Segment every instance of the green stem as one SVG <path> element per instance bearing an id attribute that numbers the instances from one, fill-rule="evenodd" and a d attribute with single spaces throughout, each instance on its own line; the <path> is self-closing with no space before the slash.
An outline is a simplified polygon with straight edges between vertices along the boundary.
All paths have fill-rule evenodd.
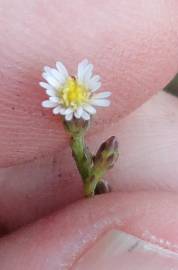
<path id="1" fill-rule="evenodd" d="M 93 166 L 93 161 L 92 156 L 87 147 L 84 141 L 84 134 L 83 132 L 79 132 L 77 133 L 73 133 L 71 138 L 71 142 L 72 154 L 76 163 L 78 169 L 82 178 L 84 186 L 84 193 L 86 197 L 90 197 L 94 196 L 94 192 L 97 184 L 101 179 L 105 173 L 102 168 L 100 168 L 97 166 Z"/>
<path id="2" fill-rule="evenodd" d="M 82 132 L 77 132 L 71 134 L 71 144 L 72 154 L 75 161 L 78 169 L 83 181 L 84 189 L 84 193 L 86 197 L 90 197 L 94 196 L 95 189 L 97 185 L 102 179 L 106 171 L 103 167 L 104 166 L 100 166 L 100 163 L 94 165 L 93 162 L 92 156 L 87 147 L 84 141 L 84 133 Z"/>
<path id="3" fill-rule="evenodd" d="M 91 174 L 86 180 L 84 186 L 84 192 L 86 197 L 90 197 L 94 196 L 94 193 L 97 185 L 102 179 L 105 173 L 105 169 L 104 171 L 103 169 L 96 166 L 93 166 L 91 173 Z"/>
<path id="4" fill-rule="evenodd" d="M 87 123 L 76 120 L 72 122 L 64 122 L 64 125 L 71 137 L 71 144 L 72 154 L 75 161 L 78 169 L 83 181 L 84 187 L 84 192 L 86 197 L 90 197 L 94 196 L 95 190 L 98 183 L 101 182 L 106 171 L 112 167 L 118 156 L 118 144 L 114 136 L 111 137 L 102 144 L 94 157 L 92 155 L 85 144 L 84 135 L 89 124 Z"/>
<path id="5" fill-rule="evenodd" d="M 72 134 L 71 142 L 72 154 L 74 158 L 78 169 L 80 173 L 84 184 L 85 184 L 86 179 L 89 177 L 91 170 L 93 161 L 92 160 L 91 154 L 89 152 L 85 144 L 84 140 L 84 136 L 83 132 L 80 132 Z"/>

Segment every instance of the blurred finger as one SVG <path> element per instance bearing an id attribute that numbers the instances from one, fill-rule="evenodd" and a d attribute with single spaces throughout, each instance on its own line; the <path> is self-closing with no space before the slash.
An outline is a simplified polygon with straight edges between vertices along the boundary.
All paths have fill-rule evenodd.
<path id="1" fill-rule="evenodd" d="M 176 254 L 171 259 L 171 254 L 163 252 L 159 247 L 162 247 L 177 252 L 178 238 L 178 214 L 178 199 L 177 195 L 166 193 L 126 193 L 124 194 L 113 194 L 101 196 L 91 200 L 83 200 L 63 210 L 63 211 L 32 225 L 27 228 L 3 238 L 0 243 L 0 267 L 4 270 L 27 269 L 25 270 L 70 269 L 85 269 L 80 266 L 86 266 L 86 269 L 99 269 L 94 266 L 103 264 L 103 262 L 110 265 L 110 270 L 118 269 L 118 265 L 128 265 L 129 261 L 137 270 L 139 261 L 143 262 L 146 255 L 147 260 L 151 252 L 151 260 L 152 264 L 150 269 L 164 269 L 169 270 L 171 266 L 177 268 L 178 259 Z M 132 236 L 126 236 L 118 247 L 117 243 L 117 238 L 112 236 L 114 231 L 118 233 L 118 230 L 137 236 L 137 245 L 129 240 Z M 140 239 L 147 241 L 138 253 L 136 258 L 134 257 L 136 246 L 140 245 Z M 115 261 L 111 261 L 108 255 L 113 249 L 116 255 Z M 157 245 L 156 252 L 153 252 L 153 247 L 150 248 L 149 243 L 153 243 Z M 130 266 L 122 269 L 135 269 Z M 158 264 L 164 268 L 157 268 Z M 90 255 L 91 261 L 86 258 Z M 96 245 L 100 241 L 100 247 Z M 110 257 L 113 258 L 113 252 Z M 165 259 L 169 257 L 170 261 Z"/>
<path id="2" fill-rule="evenodd" d="M 1 61 L 0 74 L 1 78 L 0 83 L 1 102 L 0 113 L 0 139 L 1 143 L 0 162 L 0 167 L 7 167 L 34 159 L 40 156 L 45 156 L 65 146 L 66 142 L 66 137 L 58 118 L 52 116 L 50 112 L 44 112 L 40 105 L 45 96 L 42 90 L 37 86 L 42 68 L 45 64 L 53 65 L 57 59 L 64 61 L 72 73 L 77 63 L 83 58 L 87 57 L 94 63 L 96 72 L 102 75 L 104 89 L 112 91 L 112 107 L 105 112 L 98 112 L 93 130 L 94 132 L 102 126 L 114 121 L 136 108 L 157 91 L 164 87 L 177 71 L 178 64 L 178 46 L 177 31 L 178 27 L 177 6 L 177 1 L 170 1 L 166 4 L 163 0 L 148 1 L 144 2 L 140 0 L 134 1 L 122 1 L 112 0 L 108 7 L 108 1 L 93 0 L 89 2 L 78 0 L 71 4 L 71 0 L 63 1 L 38 1 L 33 0 L 26 2 L 19 0 L 12 1 L 2 0 L 0 25 L 1 37 L 0 44 L 1 48 L 0 55 Z"/>

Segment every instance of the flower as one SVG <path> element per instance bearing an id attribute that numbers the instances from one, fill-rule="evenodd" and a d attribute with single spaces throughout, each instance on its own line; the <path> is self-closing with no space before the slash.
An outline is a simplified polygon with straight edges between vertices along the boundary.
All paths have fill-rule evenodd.
<path id="1" fill-rule="evenodd" d="M 46 93 L 49 97 L 49 99 L 42 102 L 42 106 L 46 108 L 52 108 L 54 114 L 58 114 L 64 116 L 66 121 L 71 121 L 74 117 L 78 119 L 81 118 L 85 120 L 89 120 L 91 116 L 96 113 L 95 105 L 96 106 L 106 107 L 110 105 L 110 101 L 107 99 L 112 93 L 108 91 L 106 92 L 94 93 L 101 87 L 100 76 L 96 75 L 93 75 L 93 65 L 86 59 L 78 64 L 77 76 L 70 76 L 67 70 L 64 65 L 60 62 L 56 62 L 56 68 L 44 67 L 44 71 L 41 76 L 48 82 L 40 82 L 40 86 L 46 90 Z"/>

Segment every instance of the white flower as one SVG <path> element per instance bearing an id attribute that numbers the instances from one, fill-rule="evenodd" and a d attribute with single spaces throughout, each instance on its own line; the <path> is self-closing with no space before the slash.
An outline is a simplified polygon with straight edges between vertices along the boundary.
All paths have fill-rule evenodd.
<path id="1" fill-rule="evenodd" d="M 49 99 L 42 102 L 42 106 L 46 108 L 53 108 L 53 113 L 63 115 L 66 121 L 70 121 L 74 117 L 78 119 L 81 118 L 85 120 L 89 120 L 91 116 L 96 113 L 95 106 L 99 106 L 106 107 L 110 105 L 110 101 L 107 99 L 111 94 L 111 92 L 106 92 L 94 93 L 101 87 L 100 77 L 97 75 L 93 75 L 93 65 L 89 63 L 87 59 L 85 59 L 78 64 L 77 76 L 70 76 L 64 65 L 60 62 L 56 62 L 56 68 L 44 67 L 44 71 L 41 76 L 48 82 L 40 82 L 40 86 L 46 90 L 46 93 L 49 97 Z"/>

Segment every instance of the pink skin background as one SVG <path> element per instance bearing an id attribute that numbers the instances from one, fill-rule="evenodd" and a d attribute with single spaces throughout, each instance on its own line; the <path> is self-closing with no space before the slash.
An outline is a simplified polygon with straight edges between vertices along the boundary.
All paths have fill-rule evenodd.
<path id="1" fill-rule="evenodd" d="M 0 0 L 0 35 L 0 89 L 1 95 L 0 118 L 0 225 L 2 233 L 11 231 L 36 220 L 57 210 L 56 214 L 5 237 L 0 242 L 0 269 L 25 269 L 37 269 L 54 269 L 62 264 L 68 268 L 83 251 L 93 243 L 95 239 L 110 227 L 119 225 L 121 219 L 125 225 L 121 229 L 141 237 L 145 229 L 149 230 L 157 236 L 178 245 L 177 186 L 178 171 L 177 167 L 178 155 L 176 150 L 178 145 L 178 103 L 177 99 L 165 93 L 159 92 L 173 77 L 178 69 L 178 1 L 140 1 L 115 1 L 92 0 L 88 1 L 76 0 L 75 4 L 68 0 L 64 1 L 34 0 L 26 2 L 19 0 Z M 103 81 L 103 89 L 112 91 L 112 106 L 107 109 L 99 110 L 88 135 L 88 142 L 94 151 L 102 139 L 114 134 L 119 138 L 121 155 L 120 161 L 108 177 L 115 193 L 92 200 L 82 200 L 82 189 L 79 176 L 72 161 L 68 147 L 68 139 L 58 118 L 52 115 L 50 111 L 44 111 L 39 104 L 46 98 L 44 92 L 38 85 L 42 68 L 46 64 L 53 66 L 56 60 L 63 60 L 73 75 L 77 63 L 86 56 L 94 63 L 96 73 L 101 74 Z M 79 232 L 88 237 L 86 243 L 82 244 Z M 44 266 L 44 259 L 47 253 L 49 257 L 48 263 Z M 98 231 L 93 226 L 97 221 Z"/>

